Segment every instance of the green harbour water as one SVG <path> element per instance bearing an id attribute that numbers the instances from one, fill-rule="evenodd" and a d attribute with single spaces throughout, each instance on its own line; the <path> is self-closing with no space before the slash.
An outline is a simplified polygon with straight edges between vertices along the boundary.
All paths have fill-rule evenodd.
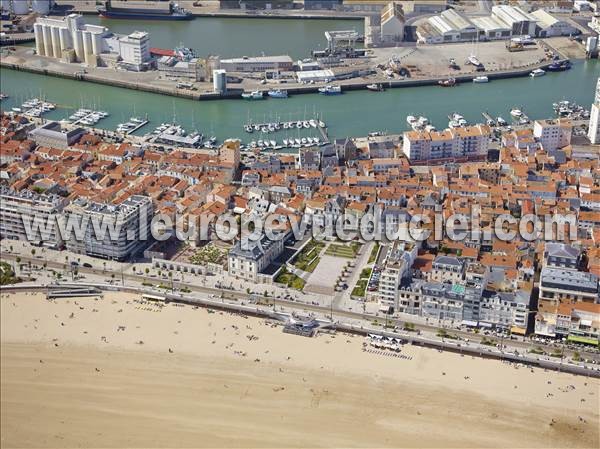
<path id="1" fill-rule="evenodd" d="M 510 118 L 509 111 L 514 107 L 522 108 L 531 118 L 545 118 L 553 116 L 552 103 L 564 99 L 577 102 L 588 108 L 593 100 L 595 85 L 600 74 L 600 61 L 574 61 L 572 70 L 536 78 L 526 77 L 492 81 L 486 84 L 465 83 L 452 88 L 441 88 L 436 86 L 389 89 L 385 92 L 355 91 L 336 96 L 309 94 L 291 96 L 287 99 L 197 101 L 4 69 L 0 70 L 1 91 L 11 97 L 0 104 L 7 111 L 29 98 L 42 96 L 58 105 L 57 110 L 44 116 L 49 119 L 64 119 L 81 106 L 104 110 L 112 115 L 98 123 L 96 127 L 114 130 L 118 123 L 126 121 L 133 115 L 147 116 L 151 123 L 140 131 L 148 132 L 161 123 L 175 120 L 189 131 L 193 129 L 220 139 L 238 137 L 247 142 L 261 138 L 255 133 L 249 136 L 242 128 L 249 119 L 255 122 L 310 119 L 317 112 L 327 124 L 330 137 L 363 136 L 372 131 L 399 133 L 408 129 L 406 115 L 425 115 L 439 130 L 448 126 L 448 115 L 457 111 L 472 123 L 485 121 L 480 113 L 485 111 L 494 117 Z M 328 29 L 340 29 L 353 27 L 362 32 L 362 22 L 333 20 L 259 19 L 228 19 L 216 18 L 198 19 L 188 22 L 107 21 L 88 15 L 87 22 L 101 22 L 118 32 L 146 29 L 152 32 L 152 46 L 168 47 L 183 43 L 198 50 L 200 54 L 221 54 L 226 57 L 253 54 L 252 49 L 261 49 L 267 54 L 288 53 L 296 58 L 308 56 L 302 52 L 324 41 L 323 32 Z M 269 135 L 279 141 L 286 136 L 285 131 Z M 298 137 L 292 131 L 287 137 Z"/>
<path id="2" fill-rule="evenodd" d="M 360 19 L 350 20 L 328 19 L 300 19 L 200 17 L 190 21 L 164 21 L 107 19 L 91 15 L 85 15 L 85 22 L 107 26 L 113 33 L 128 34 L 136 30 L 142 30 L 150 33 L 152 47 L 171 48 L 181 45 L 193 48 L 200 57 L 210 55 L 219 55 L 224 58 L 231 57 L 288 54 L 295 59 L 309 58 L 311 50 L 322 49 L 326 46 L 325 31 L 354 29 L 362 35 L 364 31 L 364 21 Z"/>

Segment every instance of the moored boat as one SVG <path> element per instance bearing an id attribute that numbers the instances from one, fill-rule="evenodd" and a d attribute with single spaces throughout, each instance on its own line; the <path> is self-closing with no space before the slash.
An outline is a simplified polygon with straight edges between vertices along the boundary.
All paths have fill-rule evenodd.
<path id="1" fill-rule="evenodd" d="M 277 89 L 273 89 L 275 90 L 269 90 L 268 92 L 268 96 L 272 98 L 288 98 L 288 92 L 285 90 Z"/>
<path id="2" fill-rule="evenodd" d="M 486 76 L 478 76 L 474 78 L 473 77 L 473 82 L 476 83 L 487 83 L 489 82 L 489 78 Z"/>
<path id="3" fill-rule="evenodd" d="M 320 88 L 319 87 L 318 91 L 320 94 L 327 95 L 338 95 L 342 93 L 342 90 L 340 86 L 328 85 L 325 86 Z"/>
<path id="4" fill-rule="evenodd" d="M 263 93 L 260 91 L 254 91 L 250 92 L 245 92 L 241 94 L 242 99 L 253 100 L 261 100 L 265 97 L 263 97 Z"/>
<path id="5" fill-rule="evenodd" d="M 535 69 L 528 75 L 533 78 L 538 77 L 545 75 L 546 72 L 544 70 L 540 69 Z"/>
<path id="6" fill-rule="evenodd" d="M 452 87 L 456 85 L 456 79 L 454 78 L 449 78 L 447 79 L 438 81 L 438 85 L 442 86 L 443 87 Z"/>
<path id="7" fill-rule="evenodd" d="M 366 86 L 367 89 L 371 91 L 378 92 L 384 91 L 385 90 L 382 84 L 373 83 Z"/>

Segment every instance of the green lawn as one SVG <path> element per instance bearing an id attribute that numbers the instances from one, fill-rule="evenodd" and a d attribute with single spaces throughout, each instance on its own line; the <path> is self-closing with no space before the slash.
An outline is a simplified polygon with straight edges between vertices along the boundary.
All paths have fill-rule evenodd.
<path id="1" fill-rule="evenodd" d="M 288 272 L 285 266 L 275 280 L 275 282 L 284 284 L 291 288 L 299 290 L 303 289 L 305 285 L 305 281 L 299 277 L 292 273 Z"/>
<path id="2" fill-rule="evenodd" d="M 363 297 L 365 294 L 368 281 L 368 279 L 359 279 L 351 294 L 352 296 Z"/>
<path id="3" fill-rule="evenodd" d="M 371 274 L 372 270 L 371 268 L 364 268 L 361 272 L 360 277 L 351 293 L 353 297 L 354 296 L 363 297 L 365 294 L 369 278 Z"/>
<path id="4" fill-rule="evenodd" d="M 352 242 L 357 244 L 349 246 L 338 244 L 330 244 L 325 252 L 325 254 L 330 256 L 339 257 L 354 258 L 360 248 L 361 244 L 357 242 Z"/>
<path id="5" fill-rule="evenodd" d="M 302 250 L 296 257 L 293 263 L 298 269 L 308 272 L 313 272 L 318 264 L 319 260 L 319 255 L 322 250 L 325 246 L 324 242 L 320 242 L 315 240 L 311 240 Z"/>
<path id="6" fill-rule="evenodd" d="M 380 246 L 379 242 L 375 242 L 375 244 L 373 248 L 369 257 L 368 262 L 370 264 L 375 262 L 377 257 L 378 251 Z"/>

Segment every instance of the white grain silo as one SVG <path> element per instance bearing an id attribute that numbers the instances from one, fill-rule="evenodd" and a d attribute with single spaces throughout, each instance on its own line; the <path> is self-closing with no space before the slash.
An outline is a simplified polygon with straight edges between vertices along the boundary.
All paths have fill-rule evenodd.
<path id="1" fill-rule="evenodd" d="M 102 48 L 102 41 L 101 34 L 99 33 L 92 33 L 92 51 L 94 55 L 98 56 L 101 54 Z"/>
<path id="2" fill-rule="evenodd" d="M 39 23 L 35 23 L 34 25 L 35 43 L 36 47 L 36 51 L 38 55 L 43 56 L 45 55 L 44 41 L 43 30 L 44 26 L 43 25 Z"/>
<path id="3" fill-rule="evenodd" d="M 61 28 L 59 29 L 60 41 L 60 46 L 61 50 L 65 50 L 66 49 L 71 48 L 70 35 L 70 34 L 67 28 Z"/>
<path id="4" fill-rule="evenodd" d="M 221 69 L 216 69 L 218 70 L 213 70 L 213 90 L 221 94 L 225 93 L 227 89 L 227 84 L 226 71 Z"/>
<path id="5" fill-rule="evenodd" d="M 43 35 L 45 54 L 48 57 L 53 57 L 53 55 L 52 36 L 50 27 L 47 25 L 43 25 Z"/>
<path id="6" fill-rule="evenodd" d="M 83 31 L 83 46 L 84 60 L 86 56 L 93 53 L 92 44 L 92 37 L 90 32 L 88 31 Z"/>
<path id="7" fill-rule="evenodd" d="M 62 56 L 61 46 L 60 39 L 59 27 L 53 26 L 51 29 L 52 39 L 53 53 L 55 58 L 61 58 Z"/>
<path id="8" fill-rule="evenodd" d="M 80 30 L 76 30 L 72 32 L 73 47 L 75 51 L 76 57 L 79 61 L 83 61 L 84 59 L 83 42 L 83 32 Z"/>
<path id="9" fill-rule="evenodd" d="M 32 11 L 41 15 L 48 15 L 50 11 L 50 1 L 48 0 L 32 0 L 31 7 L 32 7 Z"/>
<path id="10" fill-rule="evenodd" d="M 18 15 L 25 15 L 29 13 L 29 0 L 12 0 L 12 5 L 11 9 L 13 14 Z"/>

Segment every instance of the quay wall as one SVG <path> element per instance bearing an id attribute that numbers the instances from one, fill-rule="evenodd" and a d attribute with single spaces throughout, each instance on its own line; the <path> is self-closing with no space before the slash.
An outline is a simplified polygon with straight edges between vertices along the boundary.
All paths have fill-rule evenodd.
<path id="1" fill-rule="evenodd" d="M 0 59 L 0 66 L 19 71 L 25 71 L 49 76 L 53 76 L 81 81 L 85 81 L 112 86 L 196 100 L 240 99 L 241 89 L 229 89 L 227 93 L 221 94 L 209 92 L 197 93 L 190 91 L 184 91 L 173 88 L 165 88 L 120 80 L 110 79 L 87 73 L 79 72 L 71 72 L 30 66 L 25 64 L 11 63 Z M 366 89 L 367 85 L 374 83 L 382 84 L 385 88 L 395 88 L 429 86 L 437 86 L 439 81 L 446 79 L 446 77 L 433 77 L 433 78 L 390 80 L 385 79 L 377 80 L 342 80 L 334 83 L 341 86 L 343 91 Z M 534 69 L 539 68 L 545 69 L 553 62 L 544 62 L 521 68 L 490 72 L 479 72 L 475 74 L 454 76 L 458 83 L 466 82 L 471 83 L 474 76 L 486 75 L 490 80 L 525 77 Z M 293 85 L 285 88 L 290 95 L 317 93 L 320 86 L 313 84 L 309 85 Z M 271 87 L 257 88 L 266 93 Z"/>
<path id="2" fill-rule="evenodd" d="M 590 377 L 600 378 L 600 371 L 598 370 L 560 361 L 544 360 L 527 354 L 522 356 L 491 349 L 485 351 L 480 348 L 472 347 L 451 342 L 432 340 L 416 335 L 410 335 L 400 334 L 379 329 L 351 325 L 343 323 L 332 323 L 322 329 L 330 328 L 365 336 L 372 334 L 382 335 L 402 339 L 413 345 L 426 347 L 479 357 L 524 364 L 531 366 Z M 166 301 L 194 306 L 214 308 L 220 310 L 271 319 L 278 319 L 276 313 L 247 305 L 224 303 L 226 302 L 175 294 L 161 292 L 160 295 L 165 297 Z M 104 284 L 92 283 L 77 284 L 65 283 L 51 286 L 38 285 L 18 286 L 1 286 L 0 291 L 5 292 L 33 291 L 48 292 L 49 287 L 60 288 L 58 287 L 74 288 L 91 287 L 109 291 L 124 291 L 139 294 L 157 294 L 157 291 L 128 286 L 108 286 Z"/>

